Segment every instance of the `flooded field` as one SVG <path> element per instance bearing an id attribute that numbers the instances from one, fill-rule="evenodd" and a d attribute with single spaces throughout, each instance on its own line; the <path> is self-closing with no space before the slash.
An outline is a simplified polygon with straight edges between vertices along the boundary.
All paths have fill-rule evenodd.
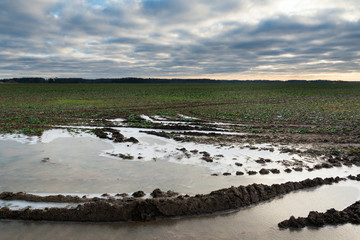
<path id="1" fill-rule="evenodd" d="M 232 186 L 245 186 L 251 184 L 283 184 L 290 181 L 297 182 L 318 177 L 324 178 L 337 177 L 343 178 L 360 173 L 358 166 L 346 164 L 328 165 L 323 154 L 307 154 L 312 145 L 306 144 L 289 145 L 269 143 L 251 143 L 210 141 L 203 138 L 215 139 L 219 136 L 242 136 L 242 132 L 231 130 L 230 124 L 212 123 L 212 129 L 198 130 L 192 123 L 167 121 L 159 116 L 149 117 L 144 115 L 141 117 L 149 122 L 190 127 L 194 129 L 146 129 L 126 126 L 123 119 L 108 120 L 114 125 L 103 129 L 87 127 L 60 127 L 46 131 L 39 137 L 31 137 L 15 134 L 5 134 L 0 137 L 0 192 L 24 192 L 38 196 L 54 196 L 58 194 L 76 196 L 80 198 L 123 199 L 140 190 L 145 194 L 142 198 L 152 198 L 151 194 L 154 189 L 159 188 L 164 191 L 170 190 L 183 195 L 192 196 L 203 194 Z M 1 239 L 17 238 L 22 239 L 65 239 L 122 239 L 189 239 L 310 239 L 352 239 L 360 233 L 360 227 L 348 224 L 335 227 L 326 227 L 319 229 L 307 228 L 298 231 L 290 230 L 280 230 L 276 224 L 292 216 L 307 216 L 309 211 L 325 211 L 330 208 L 341 210 L 360 199 L 360 187 L 357 181 L 347 181 L 297 191 L 243 208 L 204 215 L 165 219 L 147 222 L 103 223 L 79 223 L 14 221 L 0 220 Z M 0 206 L 11 210 L 60 208 L 75 208 L 78 203 L 50 202 L 38 202 L 1 199 Z M 200 141 L 189 141 L 188 136 L 196 136 Z"/>

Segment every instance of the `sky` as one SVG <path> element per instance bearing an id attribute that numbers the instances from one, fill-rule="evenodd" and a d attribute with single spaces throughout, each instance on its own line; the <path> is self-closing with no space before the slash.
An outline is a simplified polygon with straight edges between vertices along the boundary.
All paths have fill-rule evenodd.
<path id="1" fill-rule="evenodd" d="M 360 81 L 360 7 L 359 0 L 200 0 L 32 0 L 0 0 L 0 78 L 25 77 L 68 77 L 101 78 L 135 77 L 237 79 L 242 80 L 266 79 L 271 80 L 304 79 L 309 80 L 319 79 Z"/>

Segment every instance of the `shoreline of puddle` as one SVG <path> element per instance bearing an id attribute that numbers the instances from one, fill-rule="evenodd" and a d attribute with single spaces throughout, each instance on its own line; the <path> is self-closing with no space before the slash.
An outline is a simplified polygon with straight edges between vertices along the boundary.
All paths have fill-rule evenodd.
<path id="1" fill-rule="evenodd" d="M 123 154 L 135 154 L 140 152 L 148 158 L 125 160 L 106 153 L 119 154 L 135 146 L 131 143 L 116 143 L 98 138 L 94 135 L 86 132 L 75 133 L 71 130 L 92 129 L 96 127 L 57 126 L 61 128 L 45 131 L 42 137 L 30 137 L 23 135 L 1 135 L 0 139 L 7 147 L 13 145 L 13 156 L 7 156 L 20 164 L 5 174 L 0 174 L 0 180 L 9 179 L 0 183 L 0 191 L 25 192 L 43 196 L 60 194 L 78 196 L 99 197 L 106 192 L 111 198 L 120 193 L 132 193 L 139 190 L 144 190 L 146 194 L 145 198 L 149 198 L 152 190 L 159 187 L 163 191 L 173 190 L 182 194 L 203 194 L 227 187 L 254 184 L 278 184 L 290 181 L 300 181 L 311 178 L 356 175 L 360 172 L 356 166 L 349 167 L 344 165 L 338 168 L 322 169 L 310 172 L 306 171 L 286 173 L 274 161 L 263 165 L 253 162 L 270 151 L 258 151 L 262 148 L 274 148 L 273 154 L 280 151 L 272 144 L 255 144 L 251 146 L 258 149 L 251 149 L 245 144 L 234 144 L 236 147 L 194 143 L 181 142 L 139 132 L 144 130 L 189 132 L 189 130 L 178 130 L 148 129 L 119 126 L 110 127 L 119 130 L 126 137 L 138 137 L 142 146 L 128 151 Z M 152 234 L 183 239 L 190 237 L 197 239 L 220 239 L 228 239 L 241 236 L 245 239 L 307 239 L 314 236 L 318 239 L 327 239 L 331 236 L 338 236 L 344 239 L 351 239 L 360 233 L 360 227 L 347 224 L 336 227 L 326 227 L 315 232 L 309 228 L 300 231 L 279 231 L 276 224 L 292 215 L 305 217 L 309 211 L 316 210 L 323 211 L 332 207 L 342 209 L 360 198 L 360 188 L 357 182 L 348 182 L 292 193 L 288 196 L 281 197 L 246 208 L 191 218 L 177 218 L 147 223 L 79 224 L 71 223 L 63 224 L 43 222 L 39 223 L 0 221 L 0 229 L 7 237 L 18 232 L 22 239 L 30 239 L 34 236 L 27 231 L 49 231 L 55 234 L 60 227 L 65 236 L 76 236 L 75 228 L 79 227 L 89 232 L 89 236 L 95 236 L 97 231 L 104 234 L 97 239 L 107 239 L 110 235 L 127 238 L 141 239 Z M 244 167 L 243 171 L 254 170 L 258 171 L 263 167 L 271 168 L 276 167 L 281 170 L 280 174 L 258 175 L 248 175 L 236 176 L 235 171 L 239 169 L 234 166 L 231 154 L 236 155 Z M 225 152 L 223 163 L 201 161 L 201 156 L 192 156 L 189 160 L 179 146 L 185 147 L 189 151 L 200 148 L 214 156 L 220 151 Z M 24 179 L 19 176 L 7 177 L 16 170 L 22 170 L 20 166 L 27 157 L 18 153 L 23 150 L 28 150 L 27 164 L 31 167 Z M 61 168 L 67 180 L 60 176 L 40 176 L 31 173 L 32 168 L 42 173 L 50 170 L 56 172 L 56 167 Z M 289 162 L 294 156 L 312 166 L 322 159 L 308 158 L 294 154 L 287 154 Z M 76 141 L 83 146 L 84 159 L 79 159 L 83 155 L 76 151 Z M 233 153 L 234 148 L 238 151 L 248 151 L 255 154 L 246 160 L 247 154 Z M 292 199 L 279 209 L 273 207 L 284 199 Z M 225 225 L 214 228 L 214 231 L 205 231 L 204 225 Z M 128 227 L 146 229 L 132 234 L 128 232 Z M 329 196 L 348 196 L 345 202 L 343 197 L 336 197 L 328 201 Z M 73 159 L 62 156 L 72 151 Z M 154 145 L 158 147 L 149 153 L 148 148 Z M 225 172 L 231 172 L 232 176 L 221 176 Z M 172 146 L 163 152 L 161 146 Z M 235 134 L 231 132 L 216 132 L 220 134 Z M 40 162 L 45 158 L 49 158 L 49 162 Z M 244 227 L 231 228 L 233 224 Z M 0 155 L 4 155 L 0 145 Z M 277 211 L 275 219 L 272 211 Z M 312 200 L 311 206 L 305 203 Z M 247 222 L 250 216 L 254 221 Z M 306 197 L 292 198 L 296 195 Z M 50 230 L 54 226 L 59 226 L 59 228 Z M 284 160 L 282 156 L 276 161 Z M 77 235 L 79 240 L 84 236 Z M 285 212 L 290 209 L 297 211 Z M 204 131 L 190 130 L 204 133 Z M 219 176 L 210 176 L 215 173 Z M 334 192 L 329 195 L 325 192 Z M 296 202 L 304 204 L 299 206 Z M 261 207 L 261 211 L 255 211 Z M 152 160 L 155 155 L 156 161 Z M 194 228 L 189 226 L 195 224 Z"/>
<path id="2" fill-rule="evenodd" d="M 58 128 L 44 131 L 43 135 L 39 137 L 32 137 L 16 134 L 5 134 L 0 136 L 0 141 L 12 141 L 27 145 L 31 151 L 31 146 L 43 146 L 42 151 L 47 152 L 46 146 L 51 144 L 54 149 L 67 146 L 65 143 L 76 144 L 76 140 L 83 141 L 85 145 L 91 143 L 90 150 L 100 143 L 104 146 L 111 146 L 111 148 L 103 148 L 97 151 L 93 158 L 105 158 L 114 160 L 114 168 L 119 167 L 121 162 L 126 165 L 148 163 L 147 167 L 155 167 L 150 162 L 171 166 L 170 171 L 180 168 L 194 169 L 199 175 L 193 176 L 193 180 L 184 185 L 191 187 L 194 183 L 196 177 L 210 181 L 222 181 L 226 179 L 232 179 L 224 182 L 237 184 L 266 183 L 280 183 L 292 180 L 297 181 L 315 177 L 346 176 L 357 173 L 357 167 L 342 166 L 312 171 L 293 171 L 289 174 L 283 171 L 289 167 L 284 166 L 284 161 L 288 164 L 302 164 L 312 167 L 320 161 L 320 157 L 302 156 L 296 154 L 280 152 L 280 148 L 287 145 L 277 146 L 270 144 L 234 144 L 229 146 L 183 142 L 152 135 L 145 133 L 143 128 L 121 127 L 111 127 L 127 137 L 135 137 L 140 143 L 115 143 L 109 140 L 100 139 L 88 131 L 95 128 L 76 126 L 58 126 Z M 54 156 L 47 156 L 45 152 L 39 162 L 47 160 L 41 165 L 54 165 L 63 163 Z M 258 174 L 262 168 L 279 170 L 279 174 L 270 173 L 266 175 Z M 208 192 L 210 190 L 217 190 L 207 187 L 203 188 L 191 189 L 191 194 Z M 203 161 L 200 152 L 205 152 L 214 158 L 212 162 Z M 133 157 L 132 161 L 113 156 L 120 154 Z M 256 163 L 260 159 L 270 159 L 271 161 L 264 164 Z M 163 190 L 185 190 L 183 189 L 171 189 L 176 184 L 171 184 Z M 167 169 L 158 168 L 165 173 L 161 176 L 156 176 L 166 180 L 165 176 Z M 179 184 L 182 185 L 181 176 L 178 176 Z M 239 172 L 243 172 L 243 176 L 235 176 Z M 229 187 L 226 185 L 214 185 L 218 187 Z M 249 171 L 258 173 L 250 176 Z M 231 174 L 231 176 L 221 176 L 225 173 Z M 197 153 L 188 153 L 196 149 Z M 164 131 L 157 129 L 150 129 L 154 131 Z M 163 183 L 158 187 L 165 188 Z M 17 189 L 21 191 L 27 191 L 27 189 Z M 234 134 L 229 131 L 224 134 Z M 128 175 L 126 181 L 131 181 Z M 130 192 L 144 189 L 134 189 Z M 100 166 L 103 162 L 97 161 Z M 153 170 L 149 177 L 154 174 Z M 145 190 L 150 190 L 147 186 Z M 54 143 L 59 142 L 58 146 Z M 104 167 L 108 168 L 110 164 Z"/>

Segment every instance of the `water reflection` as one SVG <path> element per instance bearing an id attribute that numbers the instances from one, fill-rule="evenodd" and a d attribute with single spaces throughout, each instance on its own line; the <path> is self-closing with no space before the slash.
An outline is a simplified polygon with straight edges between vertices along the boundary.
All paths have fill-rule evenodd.
<path id="1" fill-rule="evenodd" d="M 44 134 L 40 143 L 22 144 L 21 137 L 16 140 L 1 140 L 0 149 L 0 191 L 22 191 L 36 193 L 129 193 L 139 190 L 149 193 L 156 188 L 190 194 L 205 193 L 225 187 L 260 183 L 269 184 L 303 180 L 307 178 L 338 176 L 345 176 L 358 173 L 356 166 L 352 168 L 347 167 L 326 169 L 310 172 L 293 172 L 289 174 L 283 172 L 276 174 L 248 176 L 211 176 L 212 171 L 220 169 L 234 171 L 236 167 L 232 155 L 245 156 L 245 160 L 240 158 L 236 161 L 243 161 L 243 169 L 254 168 L 261 169 L 263 166 L 251 160 L 246 160 L 249 156 L 253 159 L 258 155 L 264 157 L 271 153 L 270 157 L 282 159 L 288 156 L 276 152 L 220 147 L 208 145 L 196 145 L 189 143 L 178 143 L 166 139 L 137 132 L 140 141 L 139 145 L 116 144 L 96 138 L 88 134 L 72 136 L 65 132 L 54 132 L 49 131 Z M 198 156 L 189 158 L 183 156 L 183 152 L 175 150 L 185 145 L 190 151 L 194 146 L 201 150 L 205 150 L 214 155 L 222 153 L 224 158 L 213 163 L 207 163 Z M 139 161 L 108 157 L 103 153 L 111 150 L 118 151 L 128 151 L 136 157 L 139 151 L 148 151 L 143 154 L 144 160 Z M 129 137 L 139 130 L 128 129 L 120 131 Z M 279 164 L 277 163 L 267 163 L 267 168 L 271 168 L 269 164 Z M 161 152 L 163 148 L 167 148 L 166 153 Z M 151 159 L 157 156 L 156 161 L 146 159 Z M 180 154 L 181 160 L 175 158 Z"/>
<path id="2" fill-rule="evenodd" d="M 158 187 L 164 190 L 173 190 L 188 194 L 205 193 L 225 187 L 251 184 L 255 182 L 268 184 L 302 180 L 309 177 L 346 176 L 350 174 L 358 174 L 357 168 L 342 168 L 324 169 L 320 171 L 261 176 L 210 176 L 212 170 L 199 164 L 180 164 L 160 158 L 156 161 L 124 161 L 120 159 L 101 156 L 106 150 L 114 148 L 113 144 L 90 136 L 70 137 L 65 134 L 60 138 L 55 138 L 35 144 L 24 144 L 19 141 L 2 140 L 0 146 L 0 191 L 23 191 L 37 193 L 110 193 L 133 192 L 140 189 L 149 192 Z M 355 239 L 360 233 L 360 227 L 349 224 L 337 227 L 327 227 L 320 229 L 307 228 L 299 231 L 281 230 L 277 229 L 277 223 L 292 216 L 306 216 L 310 210 L 324 211 L 330 208 L 343 209 L 360 199 L 360 187 L 358 182 L 349 181 L 330 186 L 324 186 L 306 191 L 301 191 L 289 194 L 275 200 L 230 213 L 178 219 L 171 219 L 145 223 L 65 223 L 43 222 L 0 221 L 0 239 L 142 239 L 325 239 Z M 147 136 L 143 141 L 151 143 L 152 138 Z M 155 142 L 151 144 L 164 145 L 164 142 Z M 45 157 L 48 161 L 42 162 Z"/>

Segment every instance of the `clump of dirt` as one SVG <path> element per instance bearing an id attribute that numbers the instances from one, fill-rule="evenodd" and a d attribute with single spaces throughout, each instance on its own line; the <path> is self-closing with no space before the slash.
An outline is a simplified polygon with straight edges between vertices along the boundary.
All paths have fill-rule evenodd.
<path id="1" fill-rule="evenodd" d="M 321 178 L 309 179 L 298 182 L 288 182 L 281 184 L 266 185 L 262 184 L 253 184 L 246 186 L 233 187 L 217 190 L 205 195 L 199 194 L 195 196 L 182 195 L 175 197 L 166 197 L 162 191 L 155 189 L 152 194 L 157 197 L 146 199 L 138 198 L 134 198 L 114 199 L 116 198 L 104 199 L 96 198 L 90 199 L 74 208 L 23 209 L 19 210 L 11 210 L 6 207 L 0 209 L 0 219 L 39 220 L 64 221 L 91 221 L 95 222 L 106 221 L 146 221 L 170 217 L 204 214 L 235 209 L 247 206 L 272 199 L 278 196 L 294 191 L 329 184 L 336 183 L 347 179 L 337 177 L 335 178 Z M 1 193 L 6 198 L 11 197 L 11 193 Z M 78 198 L 76 202 L 84 202 L 85 200 Z M 138 191 L 138 196 L 143 195 L 143 191 Z"/>
<path id="2" fill-rule="evenodd" d="M 126 138 L 120 133 L 120 131 L 110 128 L 97 128 L 93 130 L 93 131 L 96 136 L 103 139 L 107 139 L 111 140 L 116 143 L 123 142 L 127 142 L 138 143 L 139 141 L 135 138 L 134 137 Z"/>
<path id="3" fill-rule="evenodd" d="M 353 180 L 360 181 L 360 174 L 356 176 L 350 175 L 349 174 L 348 179 Z"/>
<path id="4" fill-rule="evenodd" d="M 140 198 L 146 195 L 143 191 L 140 190 L 140 191 L 135 192 L 131 195 L 136 198 Z"/>
<path id="5" fill-rule="evenodd" d="M 191 157 L 191 155 L 186 148 L 182 147 L 184 148 L 177 148 L 177 150 L 183 152 L 186 157 L 189 158 Z"/>
<path id="6" fill-rule="evenodd" d="M 269 174 L 270 171 L 267 169 L 262 168 L 259 172 L 262 176 L 263 175 Z"/>
<path id="7" fill-rule="evenodd" d="M 265 175 L 269 174 L 270 172 L 274 174 L 279 174 L 280 172 L 279 170 L 274 168 L 275 169 L 268 169 L 262 168 L 259 172 L 260 174 Z"/>
<path id="8" fill-rule="evenodd" d="M 347 166 L 351 166 L 354 165 L 358 167 L 360 166 L 360 149 L 356 149 L 350 148 L 350 151 L 341 151 L 332 149 L 330 152 L 328 152 L 325 158 L 329 159 L 328 160 L 328 163 L 332 165 L 333 166 L 337 167 L 342 164 Z"/>
<path id="9" fill-rule="evenodd" d="M 130 196 L 126 193 L 120 193 L 122 194 L 119 193 L 114 196 L 119 197 L 124 197 L 122 198 L 127 197 Z"/>
<path id="10" fill-rule="evenodd" d="M 150 195 L 154 198 L 160 198 L 173 197 L 179 195 L 179 193 L 175 192 L 170 190 L 166 192 L 161 191 L 158 187 L 157 189 L 153 190 L 153 191 Z"/>
<path id="11" fill-rule="evenodd" d="M 256 163 L 264 165 L 265 163 L 266 162 L 262 159 L 258 159 L 260 160 L 255 160 Z"/>
<path id="12" fill-rule="evenodd" d="M 193 154 L 197 154 L 199 151 L 196 149 L 189 151 Z"/>
<path id="13" fill-rule="evenodd" d="M 258 158 L 260 159 L 254 161 L 259 164 L 264 165 L 267 163 L 272 162 L 272 160 L 270 159 Z"/>
<path id="14" fill-rule="evenodd" d="M 50 158 L 48 157 L 46 157 L 42 159 L 41 162 L 44 163 L 50 162 Z"/>
<path id="15" fill-rule="evenodd" d="M 133 160 L 134 158 L 134 156 L 127 154 L 126 155 L 124 154 L 118 153 L 120 154 L 106 153 L 109 154 L 111 156 L 117 157 L 121 158 L 125 160 Z"/>
<path id="16" fill-rule="evenodd" d="M 307 217 L 302 217 L 296 218 L 293 216 L 290 217 L 290 219 L 283 221 L 278 224 L 279 228 L 303 228 L 306 226 L 318 227 L 322 227 L 326 225 L 336 225 L 348 223 L 356 224 L 360 224 L 360 201 L 355 202 L 355 203 L 341 211 L 338 211 L 333 208 L 328 210 L 324 213 L 320 213 L 316 211 L 311 211 Z"/>
<path id="17" fill-rule="evenodd" d="M 278 174 L 281 172 L 277 169 L 270 169 L 270 171 L 274 174 Z"/>
<path id="18" fill-rule="evenodd" d="M 204 156 L 201 158 L 201 159 L 207 162 L 213 162 L 213 159 L 209 153 L 205 151 L 201 151 L 203 152 L 198 152 Z"/>

